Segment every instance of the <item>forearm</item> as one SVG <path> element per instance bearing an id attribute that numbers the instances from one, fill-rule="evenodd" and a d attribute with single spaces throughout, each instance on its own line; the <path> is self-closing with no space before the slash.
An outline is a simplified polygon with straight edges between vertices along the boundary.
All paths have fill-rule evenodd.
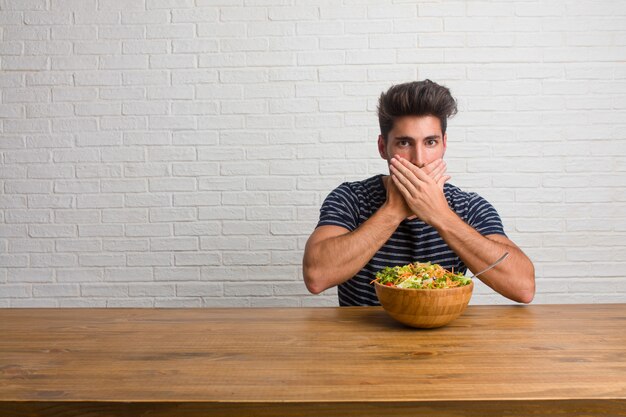
<path id="1" fill-rule="evenodd" d="M 529 258 L 516 246 L 504 237 L 494 236 L 484 237 L 451 211 L 441 218 L 443 219 L 434 226 L 447 244 L 460 258 L 473 273 L 484 269 L 498 258 L 505 252 L 509 252 L 509 257 L 493 269 L 479 276 L 482 281 L 497 292 L 510 299 L 519 302 L 527 303 L 531 301 L 535 293 L 534 276 L 534 267 Z"/>
<path id="2" fill-rule="evenodd" d="M 377 212 L 354 231 L 313 242 L 307 242 L 303 262 L 303 272 L 305 283 L 309 291 L 316 294 L 346 281 L 352 277 L 365 266 L 396 230 L 402 219 L 383 206 Z"/>

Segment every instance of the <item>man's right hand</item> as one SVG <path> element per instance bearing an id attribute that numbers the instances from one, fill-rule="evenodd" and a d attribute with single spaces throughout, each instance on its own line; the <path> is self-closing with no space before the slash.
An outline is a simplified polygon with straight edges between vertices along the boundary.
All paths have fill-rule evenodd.
<path id="1" fill-rule="evenodd" d="M 383 178 L 386 189 L 386 201 L 381 208 L 392 216 L 399 223 L 405 219 L 410 219 L 415 218 L 414 214 L 411 211 L 400 191 L 391 179 L 391 176 L 387 176 Z"/>
<path id="2" fill-rule="evenodd" d="M 451 177 L 446 174 L 447 166 L 443 159 L 437 159 L 428 164 L 421 169 L 436 182 L 440 184 L 442 189 L 445 182 L 447 182 Z M 443 180 L 440 182 L 441 178 Z"/>
<path id="3" fill-rule="evenodd" d="M 405 219 L 411 220 L 417 217 L 411 210 L 406 202 L 406 201 L 393 181 L 391 181 L 391 177 L 387 176 L 383 180 L 385 184 L 387 195 L 386 201 L 383 206 L 390 213 L 401 221 Z M 422 168 L 423 172 L 430 176 L 434 181 L 440 183 L 442 188 L 444 183 L 452 177 L 446 174 L 446 164 L 442 159 L 438 159 L 426 165 Z"/>

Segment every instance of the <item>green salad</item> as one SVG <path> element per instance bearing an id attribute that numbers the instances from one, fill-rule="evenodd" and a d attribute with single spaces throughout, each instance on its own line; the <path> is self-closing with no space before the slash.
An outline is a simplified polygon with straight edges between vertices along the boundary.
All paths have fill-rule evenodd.
<path id="1" fill-rule="evenodd" d="M 470 284 L 472 280 L 463 274 L 451 272 L 437 264 L 415 262 L 404 266 L 386 267 L 378 272 L 375 279 L 371 282 L 377 282 L 382 285 L 401 288 L 420 289 L 441 289 L 458 287 Z"/>

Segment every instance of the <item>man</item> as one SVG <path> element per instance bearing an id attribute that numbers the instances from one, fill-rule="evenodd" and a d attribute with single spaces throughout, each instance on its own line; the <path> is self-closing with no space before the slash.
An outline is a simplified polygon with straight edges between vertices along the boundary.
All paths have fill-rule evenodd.
<path id="1" fill-rule="evenodd" d="M 390 176 L 379 175 L 357 182 L 344 183 L 331 192 L 322 205 L 318 226 L 307 241 L 303 261 L 303 273 L 306 286 L 311 293 L 317 294 L 337 285 L 340 305 L 379 305 L 372 282 L 377 271 L 387 266 L 404 265 L 416 261 L 437 263 L 450 270 L 461 272 L 482 270 L 506 252 L 510 257 L 478 278 L 502 295 L 517 302 L 530 303 L 535 293 L 534 267 L 529 258 L 505 235 L 500 217 L 491 204 L 477 194 L 465 192 L 447 183 L 446 164 L 442 159 L 447 148 L 446 119 L 457 112 L 456 102 L 448 89 L 429 80 L 395 85 L 380 96 L 378 110 L 381 133 L 378 138 L 378 153 L 388 162 Z"/>

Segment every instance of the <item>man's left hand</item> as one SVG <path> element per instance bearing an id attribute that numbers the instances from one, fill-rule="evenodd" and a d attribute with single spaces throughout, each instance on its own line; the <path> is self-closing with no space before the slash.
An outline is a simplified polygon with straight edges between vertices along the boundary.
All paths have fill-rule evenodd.
<path id="1" fill-rule="evenodd" d="M 412 212 L 423 221 L 432 225 L 445 214 L 450 211 L 447 201 L 443 192 L 443 185 L 450 177 L 446 175 L 435 176 L 437 179 L 432 178 L 432 176 L 427 174 L 425 170 L 414 165 L 407 160 L 401 157 L 395 157 L 391 159 L 390 168 L 391 176 L 392 180 L 401 193 Z"/>

